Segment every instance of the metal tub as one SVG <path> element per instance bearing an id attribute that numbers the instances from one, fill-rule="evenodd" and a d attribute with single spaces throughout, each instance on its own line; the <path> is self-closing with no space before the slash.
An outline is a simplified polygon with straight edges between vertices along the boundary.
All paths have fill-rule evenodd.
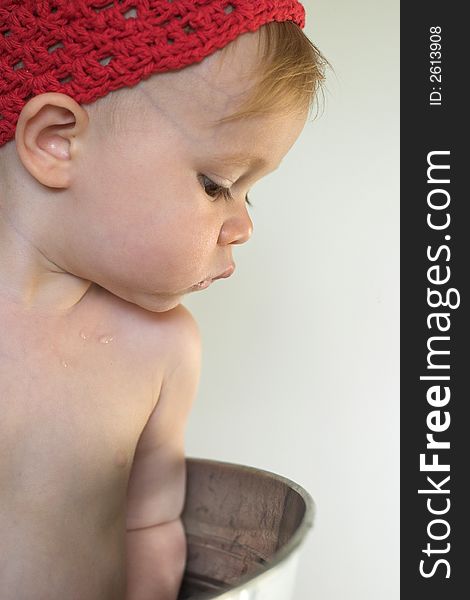
<path id="1" fill-rule="evenodd" d="M 265 471 L 242 465 L 203 459 L 187 458 L 187 482 L 186 501 L 182 517 L 186 532 L 188 548 L 188 558 L 185 573 L 178 600 L 199 600 L 213 598 L 224 600 L 290 600 L 293 594 L 300 547 L 312 525 L 314 505 L 311 497 L 301 486 L 281 476 Z"/>

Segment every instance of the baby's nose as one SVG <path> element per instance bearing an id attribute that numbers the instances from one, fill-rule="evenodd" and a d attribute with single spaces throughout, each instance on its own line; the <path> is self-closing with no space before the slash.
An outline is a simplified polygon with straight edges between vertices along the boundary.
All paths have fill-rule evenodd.
<path id="1" fill-rule="evenodd" d="M 232 215 L 224 221 L 223 225 L 220 232 L 218 242 L 221 245 L 238 244 L 242 244 L 248 241 L 252 234 L 253 230 L 253 223 L 245 207 L 243 214 Z"/>

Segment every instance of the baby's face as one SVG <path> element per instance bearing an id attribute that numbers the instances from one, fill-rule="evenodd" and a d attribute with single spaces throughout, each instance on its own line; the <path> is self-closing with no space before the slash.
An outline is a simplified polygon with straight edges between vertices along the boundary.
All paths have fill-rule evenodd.
<path id="1" fill-rule="evenodd" d="M 93 105 L 89 106 L 90 124 L 83 151 L 78 158 L 70 191 L 73 195 L 73 215 L 67 215 L 73 224 L 68 233 L 67 268 L 75 274 L 96 282 L 117 295 L 152 311 L 166 311 L 178 305 L 184 295 L 201 288 L 198 283 L 219 276 L 234 264 L 233 247 L 249 240 L 253 228 L 245 198 L 256 181 L 275 169 L 300 134 L 307 116 L 278 117 L 264 116 L 213 126 L 210 122 L 231 114 L 240 106 L 241 95 L 251 84 L 244 75 L 256 59 L 257 34 L 248 33 L 241 37 L 221 65 L 219 52 L 184 70 L 157 75 L 127 91 L 136 95 L 140 108 L 131 112 L 123 127 L 110 137 L 93 120 Z M 217 197 L 218 186 L 229 187 L 234 200 Z"/>

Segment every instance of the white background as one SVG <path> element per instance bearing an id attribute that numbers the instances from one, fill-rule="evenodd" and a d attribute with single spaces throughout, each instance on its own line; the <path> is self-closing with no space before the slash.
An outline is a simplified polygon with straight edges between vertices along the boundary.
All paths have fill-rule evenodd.
<path id="1" fill-rule="evenodd" d="M 399 304 L 399 3 L 386 0 L 306 0 L 307 20 L 306 33 L 332 63 L 336 72 L 328 74 L 325 113 L 307 126 L 278 171 L 258 183 L 252 191 L 254 233 L 249 243 L 235 249 L 236 273 L 229 279 L 216 282 L 210 289 L 192 295 L 184 301 L 199 322 L 203 340 L 203 364 L 199 391 L 187 429 L 187 455 L 247 464 L 272 471 L 296 481 L 310 492 L 316 502 L 316 522 L 302 549 L 295 600 L 396 600 L 399 596 Z"/>

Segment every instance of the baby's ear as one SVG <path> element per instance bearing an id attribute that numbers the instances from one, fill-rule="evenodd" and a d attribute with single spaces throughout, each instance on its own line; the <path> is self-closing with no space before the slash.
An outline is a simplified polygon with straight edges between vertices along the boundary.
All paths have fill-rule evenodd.
<path id="1" fill-rule="evenodd" d="M 42 184 L 54 188 L 66 188 L 70 186 L 73 149 L 76 138 L 86 130 L 89 121 L 87 113 L 77 102 L 67 95 L 59 93 L 45 93 L 32 98 L 23 108 L 17 124 L 15 137 L 18 156 L 27 170 Z"/>

